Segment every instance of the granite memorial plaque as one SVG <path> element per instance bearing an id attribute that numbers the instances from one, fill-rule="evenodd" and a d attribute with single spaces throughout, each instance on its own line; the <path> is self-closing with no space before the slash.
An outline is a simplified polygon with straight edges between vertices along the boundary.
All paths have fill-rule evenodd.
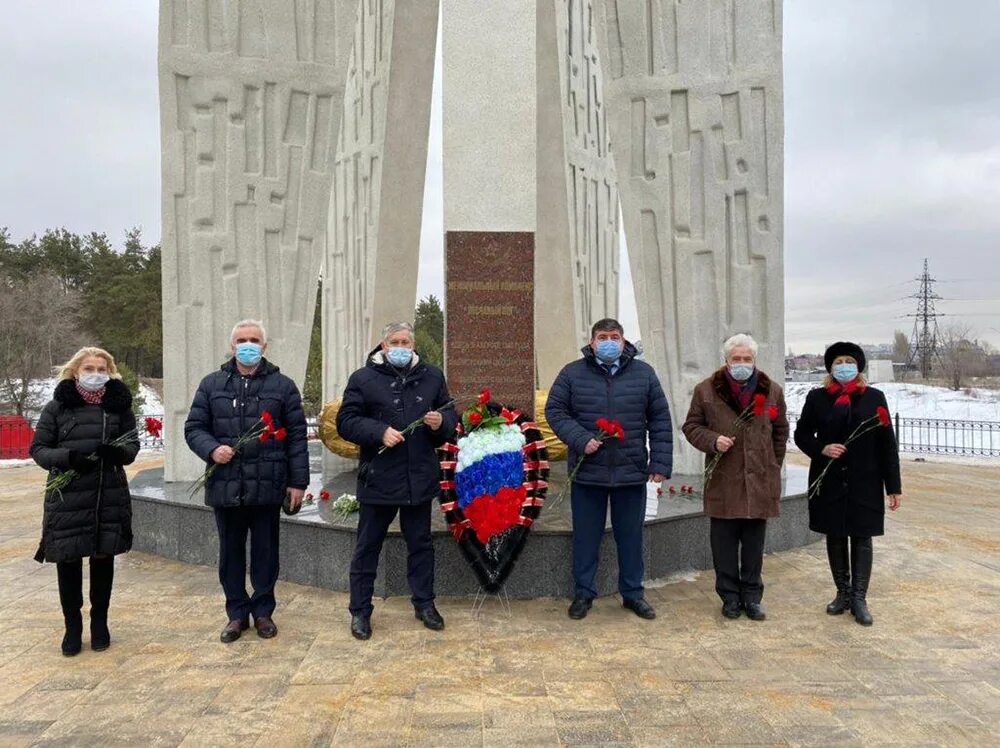
<path id="1" fill-rule="evenodd" d="M 446 313 L 445 362 L 450 391 L 463 408 L 469 406 L 483 387 L 490 387 L 494 400 L 533 415 L 535 384 L 534 339 L 534 234 L 530 232 L 493 232 L 451 231 L 446 233 L 445 279 L 446 283 Z"/>

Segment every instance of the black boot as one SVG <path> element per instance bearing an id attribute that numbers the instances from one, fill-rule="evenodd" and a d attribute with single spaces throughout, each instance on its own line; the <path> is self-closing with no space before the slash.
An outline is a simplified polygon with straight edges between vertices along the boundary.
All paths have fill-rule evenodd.
<path id="1" fill-rule="evenodd" d="M 866 598 L 870 580 L 873 558 L 872 537 L 851 537 L 851 561 L 853 580 L 851 611 L 857 623 L 867 626 L 873 625 L 873 619 L 867 607 Z"/>
<path id="2" fill-rule="evenodd" d="M 111 640 L 107 623 L 114 573 L 114 557 L 92 557 L 90 560 L 91 648 L 96 651 L 106 650 L 110 646 Z"/>
<path id="3" fill-rule="evenodd" d="M 826 541 L 829 564 L 837 592 L 835 599 L 827 606 L 826 612 L 831 615 L 840 615 L 851 608 L 851 574 L 849 562 L 848 539 L 844 537 L 839 537 L 827 535 Z"/>
<path id="4" fill-rule="evenodd" d="M 59 596 L 65 623 L 65 633 L 61 647 L 63 655 L 69 656 L 77 655 L 81 650 L 82 628 L 82 616 L 81 611 L 83 603 L 82 590 L 82 563 L 78 561 L 57 563 L 57 573 Z"/>

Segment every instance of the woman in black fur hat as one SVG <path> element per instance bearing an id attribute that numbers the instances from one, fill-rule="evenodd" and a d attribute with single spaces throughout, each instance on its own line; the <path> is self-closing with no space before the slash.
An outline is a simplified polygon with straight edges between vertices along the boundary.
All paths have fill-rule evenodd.
<path id="1" fill-rule="evenodd" d="M 49 471 L 49 481 L 69 470 L 74 478 L 59 490 L 48 490 L 45 495 L 42 536 L 36 560 L 56 563 L 60 601 L 65 621 L 65 634 L 62 644 L 63 655 L 71 656 L 80 652 L 82 644 L 82 558 L 90 558 L 91 648 L 99 652 L 111 646 L 107 621 L 114 571 L 114 556 L 131 550 L 132 540 L 130 495 L 123 466 L 133 463 L 139 449 L 135 419 L 131 409 L 133 396 L 122 381 L 112 355 L 97 347 L 84 347 L 61 367 L 54 397 L 42 410 L 30 452 L 37 464 Z"/>
<path id="2" fill-rule="evenodd" d="M 872 566 L 872 537 L 884 535 L 885 495 L 893 512 L 900 506 L 902 495 L 898 450 L 883 392 L 867 385 L 863 372 L 866 366 L 866 355 L 857 344 L 839 341 L 826 349 L 825 362 L 829 374 L 822 388 L 812 390 L 807 397 L 794 434 L 795 443 L 811 460 L 809 477 L 810 487 L 827 470 L 819 486 L 811 492 L 809 503 L 810 529 L 826 535 L 828 559 L 837 590 L 836 598 L 827 606 L 827 614 L 836 615 L 849 610 L 861 625 L 873 624 L 866 600 Z M 849 445 L 845 444 L 854 432 L 861 432 Z M 861 426 L 866 422 L 882 426 Z"/>

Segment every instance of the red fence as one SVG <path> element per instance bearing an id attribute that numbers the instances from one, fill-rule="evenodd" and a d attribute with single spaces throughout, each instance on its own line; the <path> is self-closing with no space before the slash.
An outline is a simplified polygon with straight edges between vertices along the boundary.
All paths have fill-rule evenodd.
<path id="1" fill-rule="evenodd" d="M 25 418 L 18 416 L 0 416 L 0 459 L 29 459 L 29 449 L 34 435 L 34 431 Z"/>

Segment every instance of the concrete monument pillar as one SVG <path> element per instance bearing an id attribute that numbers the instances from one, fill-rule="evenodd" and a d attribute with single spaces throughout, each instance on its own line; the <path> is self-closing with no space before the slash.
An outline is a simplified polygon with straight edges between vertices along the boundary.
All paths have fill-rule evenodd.
<path id="1" fill-rule="evenodd" d="M 721 344 L 731 333 L 750 332 L 760 343 L 759 367 L 780 379 L 783 372 L 783 170 L 782 13 L 781 0 L 657 0 L 598 0 L 597 6 L 604 89 L 645 356 L 663 378 L 676 422 L 684 419 L 695 384 L 721 364 Z M 675 469 L 688 472 L 700 471 L 701 460 L 678 433 Z"/>
<path id="2" fill-rule="evenodd" d="M 385 322 L 392 320 L 412 320 L 415 310 L 421 224 L 439 4 L 425 0 L 383 0 L 362 3 L 349 59 L 340 134 L 337 141 L 332 190 L 330 198 L 323 290 L 323 323 L 324 401 L 340 398 L 350 373 L 363 365 Z M 337 459 L 327 454 L 328 466 Z"/>
<path id="3" fill-rule="evenodd" d="M 449 309 L 447 350 L 451 361 L 456 343 L 463 345 L 463 362 L 480 361 L 481 370 L 467 375 L 488 382 L 526 376 L 509 370 L 515 355 L 523 358 L 533 332 L 535 369 L 529 375 L 539 386 L 548 387 L 563 364 L 577 357 L 594 319 L 617 314 L 618 202 L 604 107 L 590 1 L 544 0 L 506 4 L 458 0 L 443 0 L 444 185 L 446 265 L 456 256 L 450 249 L 460 245 L 466 265 L 478 253 L 484 270 L 495 253 L 524 259 L 533 255 L 534 318 L 519 307 L 517 324 L 506 324 L 506 336 L 518 349 L 504 352 L 491 340 L 493 362 L 504 361 L 502 373 L 486 356 L 472 356 L 455 323 L 456 309 Z M 502 292 L 486 306 L 501 307 Z"/>
<path id="4" fill-rule="evenodd" d="M 204 466 L 185 446 L 182 426 L 198 381 L 226 360 L 232 323 L 247 316 L 264 319 L 269 337 L 269 355 L 300 385 L 304 377 L 315 304 L 316 283 L 326 241 L 328 203 L 346 69 L 359 0 L 239 0 L 160 0 L 159 63 L 162 159 L 162 218 L 166 481 L 192 480 Z"/>

